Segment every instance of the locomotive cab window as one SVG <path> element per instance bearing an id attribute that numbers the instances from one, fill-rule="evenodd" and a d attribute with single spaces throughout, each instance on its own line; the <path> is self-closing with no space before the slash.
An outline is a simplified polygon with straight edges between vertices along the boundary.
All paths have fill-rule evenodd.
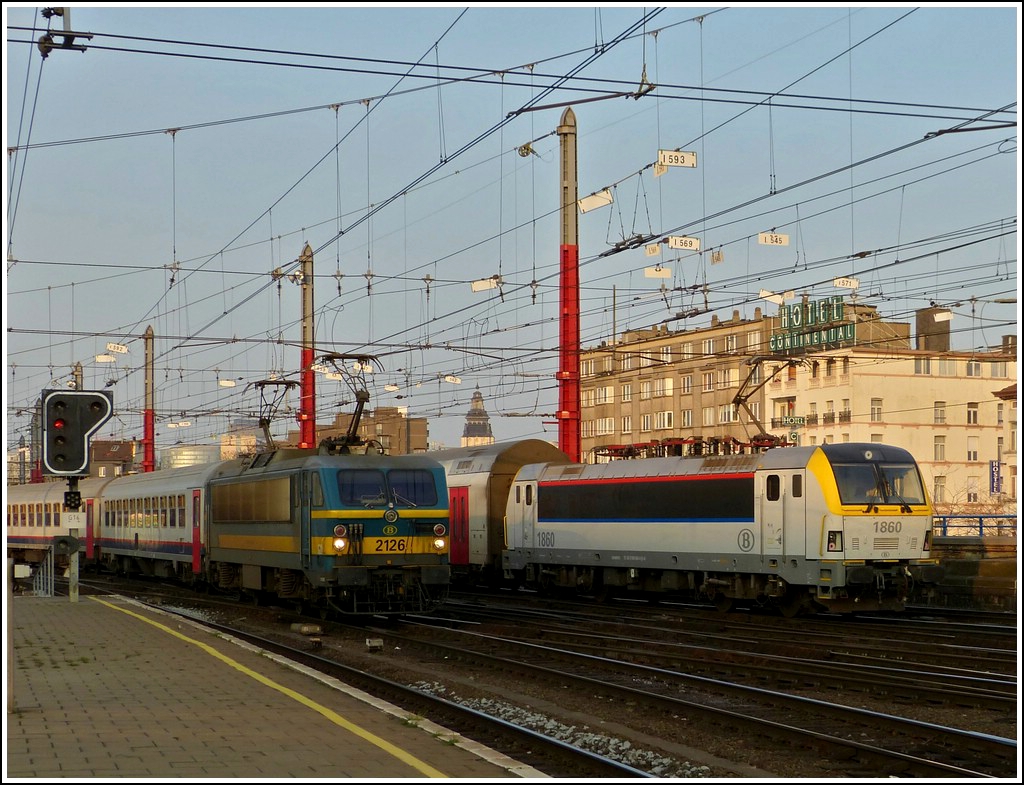
<path id="1" fill-rule="evenodd" d="M 311 504 L 315 507 L 324 507 L 324 498 L 323 489 L 321 483 L 321 479 L 319 473 L 311 473 Z"/>
<path id="2" fill-rule="evenodd" d="M 793 475 L 792 480 L 792 498 L 798 498 L 802 497 L 802 475 Z"/>
<path id="3" fill-rule="evenodd" d="M 388 472 L 388 478 L 396 505 L 412 507 L 437 505 L 438 496 L 434 476 L 429 471 L 421 469 L 398 469 Z"/>
<path id="4" fill-rule="evenodd" d="M 338 484 L 341 500 L 344 505 L 365 507 L 384 506 L 387 501 L 385 489 L 385 481 L 383 473 L 377 470 L 342 470 L 338 472 Z"/>
<path id="5" fill-rule="evenodd" d="M 780 499 L 781 495 L 781 479 L 779 475 L 771 474 L 766 477 L 766 497 L 768 501 L 776 501 Z"/>

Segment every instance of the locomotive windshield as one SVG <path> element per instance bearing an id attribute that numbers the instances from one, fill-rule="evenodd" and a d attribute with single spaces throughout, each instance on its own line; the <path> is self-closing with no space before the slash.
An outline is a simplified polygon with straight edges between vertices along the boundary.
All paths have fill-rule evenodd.
<path id="1" fill-rule="evenodd" d="M 402 507 L 431 506 L 437 504 L 437 494 L 434 476 L 429 471 L 421 469 L 398 469 L 390 471 L 387 475 L 382 471 L 374 469 L 354 469 L 338 471 L 338 485 L 342 503 L 347 506 L 382 507 L 392 504 Z"/>
<path id="2" fill-rule="evenodd" d="M 925 495 L 915 464 L 899 463 L 862 463 L 848 464 L 838 463 L 833 465 L 842 504 L 878 504 L 883 503 L 906 504 L 925 504 Z"/>

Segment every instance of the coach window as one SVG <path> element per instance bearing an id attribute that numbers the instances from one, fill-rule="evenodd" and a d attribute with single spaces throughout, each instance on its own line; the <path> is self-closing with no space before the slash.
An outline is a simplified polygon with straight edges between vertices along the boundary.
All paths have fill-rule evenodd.
<path id="1" fill-rule="evenodd" d="M 527 506 L 531 506 L 533 502 L 533 486 L 528 484 L 526 487 L 526 491 L 525 502 Z"/>
<path id="2" fill-rule="evenodd" d="M 186 497 L 182 495 L 177 496 L 178 518 L 178 523 L 179 527 L 185 527 L 187 522 L 186 515 Z"/>
<path id="3" fill-rule="evenodd" d="M 517 485 L 515 488 L 515 500 L 516 504 L 520 504 L 522 500 L 521 495 L 521 486 Z"/>
<path id="4" fill-rule="evenodd" d="M 766 482 L 766 498 L 770 501 L 777 501 L 780 497 L 781 484 L 779 475 L 767 475 Z"/>
<path id="5" fill-rule="evenodd" d="M 792 478 L 792 497 L 797 498 L 802 497 L 802 475 L 794 475 Z"/>
<path id="6" fill-rule="evenodd" d="M 44 527 L 51 525 L 51 510 L 50 505 L 43 503 L 41 513 L 42 514 L 44 523 L 43 522 Z"/>
<path id="7" fill-rule="evenodd" d="M 167 527 L 169 522 L 168 519 L 169 516 L 168 511 L 168 497 L 162 495 L 159 500 L 160 502 L 160 509 L 159 513 L 160 517 L 160 527 Z"/>

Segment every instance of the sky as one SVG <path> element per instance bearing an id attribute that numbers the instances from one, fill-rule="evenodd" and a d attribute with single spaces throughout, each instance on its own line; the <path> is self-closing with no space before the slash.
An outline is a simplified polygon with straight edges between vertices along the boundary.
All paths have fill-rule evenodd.
<path id="1" fill-rule="evenodd" d="M 1019 4 L 642 6 L 633 4 L 314 5 L 77 4 L 67 16 L 43 15 L 44 6 L 5 3 L 5 75 L 5 429 L 8 448 L 30 438 L 32 410 L 43 390 L 68 387 L 80 363 L 84 390 L 111 390 L 116 413 L 99 438 L 143 438 L 145 332 L 152 327 L 157 451 L 176 444 L 214 444 L 235 420 L 267 416 L 276 439 L 296 430 L 299 376 L 302 304 L 297 263 L 307 243 L 313 252 L 317 419 L 322 426 L 353 409 L 357 389 L 370 392 L 369 408 L 398 406 L 427 419 L 432 444 L 457 447 L 474 391 L 482 392 L 495 439 L 558 438 L 559 252 L 564 218 L 578 224 L 581 347 L 593 347 L 635 328 L 700 329 L 720 318 L 778 309 L 765 295 L 844 296 L 877 307 L 882 318 L 913 323 L 915 311 L 933 304 L 951 308 L 953 349 L 984 349 L 1017 332 L 1020 166 L 1017 149 L 1021 22 Z M 568 107 L 575 116 L 578 197 L 609 193 L 612 202 L 584 211 L 563 208 L 559 126 Z M 660 151 L 684 153 L 689 166 L 656 167 Z M 39 41 L 48 29 L 54 46 L 44 56 Z M 785 244 L 762 244 L 763 233 L 785 237 Z"/>

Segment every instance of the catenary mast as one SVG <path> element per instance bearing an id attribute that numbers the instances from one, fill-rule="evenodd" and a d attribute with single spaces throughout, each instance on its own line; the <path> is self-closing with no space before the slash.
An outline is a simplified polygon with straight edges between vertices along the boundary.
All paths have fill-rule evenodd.
<path id="1" fill-rule="evenodd" d="M 316 444 L 316 416 L 314 358 L 314 322 L 313 251 L 307 242 L 300 258 L 300 266 L 302 301 L 302 338 L 300 384 L 300 407 L 297 416 L 300 429 L 298 447 L 303 448 L 314 448 Z"/>
<path id="2" fill-rule="evenodd" d="M 557 130 L 560 140 L 561 164 L 561 192 L 560 309 L 559 394 L 559 407 L 557 413 L 559 428 L 559 448 L 575 462 L 580 462 L 581 440 L 580 425 L 579 338 L 580 333 L 578 221 L 577 210 L 578 191 L 576 147 L 576 119 L 571 107 L 564 111 Z"/>

